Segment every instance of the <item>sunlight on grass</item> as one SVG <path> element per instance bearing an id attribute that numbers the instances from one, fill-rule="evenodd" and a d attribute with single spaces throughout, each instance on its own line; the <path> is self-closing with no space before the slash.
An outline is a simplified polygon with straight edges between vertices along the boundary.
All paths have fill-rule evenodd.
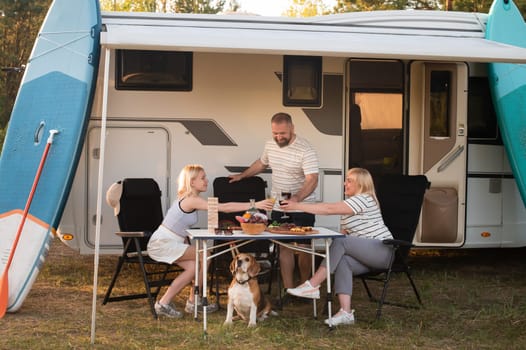
<path id="1" fill-rule="evenodd" d="M 419 310 L 384 305 L 381 321 L 375 322 L 376 304 L 369 301 L 361 283 L 356 280 L 353 301 L 358 323 L 350 327 L 338 327 L 330 331 L 323 323 L 323 298 L 318 304 L 318 319 L 312 318 L 312 304 L 297 304 L 288 306 L 255 328 L 248 328 L 246 323 L 237 320 L 231 327 L 224 327 L 226 296 L 220 298 L 221 310 L 209 316 L 207 333 L 205 337 L 201 318 L 196 321 L 190 314 L 179 320 L 163 318 L 154 320 L 145 299 L 117 302 L 100 305 L 117 261 L 116 256 L 101 256 L 99 279 L 95 345 L 90 347 L 93 256 L 79 256 L 58 242 L 54 242 L 44 267 L 20 312 L 6 315 L 0 322 L 0 349 L 149 349 L 156 350 L 182 348 L 235 349 L 403 349 L 517 349 L 526 343 L 526 261 L 523 257 L 525 250 L 512 250 L 460 252 L 456 251 L 449 255 L 442 251 L 420 252 L 411 256 L 414 277 L 425 306 Z M 416 300 L 404 275 L 394 277 L 389 289 L 387 299 L 415 304 Z M 142 290 L 143 286 L 139 275 L 129 274 L 116 289 L 121 292 Z M 190 287 L 174 300 L 178 308 L 183 309 Z M 373 287 L 373 293 L 380 293 L 379 288 Z M 335 302 L 333 313 L 339 307 Z"/>

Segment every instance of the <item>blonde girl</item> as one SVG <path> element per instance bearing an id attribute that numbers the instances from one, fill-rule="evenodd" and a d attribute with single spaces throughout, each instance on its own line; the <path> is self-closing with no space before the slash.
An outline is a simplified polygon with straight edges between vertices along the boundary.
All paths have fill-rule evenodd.
<path id="1" fill-rule="evenodd" d="M 154 306 L 158 315 L 176 318 L 182 317 L 182 313 L 176 309 L 171 300 L 186 286 L 191 283 L 195 275 L 195 247 L 190 244 L 186 230 L 197 223 L 198 219 L 197 210 L 207 210 L 207 200 L 201 197 L 201 193 L 206 192 L 208 187 L 208 181 L 204 169 L 201 165 L 191 164 L 185 166 L 181 171 L 178 178 L 178 193 L 177 198 L 170 207 L 162 223 L 152 236 L 148 244 L 148 252 L 151 258 L 157 261 L 178 265 L 185 270 L 175 278 L 165 293 Z M 250 203 L 229 202 L 219 204 L 218 210 L 224 212 L 235 212 L 249 210 Z M 191 289 L 185 308 L 185 312 L 193 314 L 196 303 L 200 309 L 200 301 L 195 301 L 193 292 Z M 256 202 L 257 209 L 269 210 L 272 208 L 272 201 L 268 200 Z M 217 305 L 208 305 L 207 311 L 212 312 L 217 310 Z M 201 280 L 198 285 L 202 285 Z"/>

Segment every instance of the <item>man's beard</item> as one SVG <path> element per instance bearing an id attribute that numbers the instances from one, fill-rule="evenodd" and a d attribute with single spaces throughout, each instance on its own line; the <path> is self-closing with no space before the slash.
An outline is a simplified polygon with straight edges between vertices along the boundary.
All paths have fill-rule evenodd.
<path id="1" fill-rule="evenodd" d="M 279 141 L 275 138 L 274 140 L 279 147 L 282 148 L 288 145 L 289 145 L 290 141 L 290 139 L 282 139 L 281 142 Z"/>

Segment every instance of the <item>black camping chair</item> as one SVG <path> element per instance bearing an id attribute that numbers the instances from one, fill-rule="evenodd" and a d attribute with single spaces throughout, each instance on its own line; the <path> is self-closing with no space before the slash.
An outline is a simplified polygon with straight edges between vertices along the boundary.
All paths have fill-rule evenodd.
<path id="1" fill-rule="evenodd" d="M 420 295 L 411 275 L 411 270 L 408 264 L 408 256 L 419 221 L 424 195 L 430 184 L 424 175 L 383 175 L 374 177 L 375 188 L 384 221 L 395 239 L 385 239 L 382 243 L 393 246 L 394 253 L 390 266 L 385 269 L 372 271 L 355 277 L 361 278 L 370 300 L 378 302 L 376 320 L 381 317 L 382 308 L 384 304 L 406 307 L 421 307 L 422 303 Z M 407 276 L 418 302 L 417 306 L 386 301 L 387 290 L 393 273 L 403 273 Z M 377 281 L 383 283 L 380 299 L 374 298 L 366 281 Z"/>
<path id="2" fill-rule="evenodd" d="M 217 197 L 219 202 L 247 202 L 251 199 L 258 201 L 265 199 L 266 182 L 261 177 L 253 176 L 236 182 L 230 183 L 228 177 L 218 177 L 213 181 L 214 196 Z M 272 286 L 272 282 L 278 269 L 278 258 L 276 248 L 269 240 L 257 240 L 249 244 L 243 246 L 238 249 L 241 252 L 250 253 L 254 255 L 263 268 L 259 280 L 262 283 L 268 283 L 268 293 L 270 294 Z M 212 260 L 210 272 L 212 270 L 209 294 L 216 294 L 216 300 L 219 301 L 219 296 L 227 292 L 220 293 L 219 288 L 219 275 L 221 274 L 229 276 L 229 265 L 232 259 L 231 254 L 223 254 Z M 235 219 L 235 215 L 241 215 L 245 212 L 231 213 L 225 213 L 219 212 L 219 227 L 239 226 L 239 222 Z"/>
<path id="3" fill-rule="evenodd" d="M 123 252 L 119 257 L 115 271 L 102 303 L 103 305 L 109 302 L 147 298 L 154 318 L 158 318 L 154 306 L 157 297 L 162 286 L 169 285 L 173 279 L 173 273 L 180 272 L 181 268 L 168 264 L 155 261 L 147 255 L 147 245 L 152 233 L 156 230 L 163 220 L 163 215 L 161 201 L 161 192 L 155 180 L 148 178 L 127 178 L 122 181 L 122 194 L 120 200 L 120 210 L 118 214 L 118 221 L 121 232 L 115 233 L 122 238 L 123 246 Z M 125 263 L 130 264 L 137 264 L 144 282 L 145 292 L 115 296 L 111 296 L 113 289 Z"/>

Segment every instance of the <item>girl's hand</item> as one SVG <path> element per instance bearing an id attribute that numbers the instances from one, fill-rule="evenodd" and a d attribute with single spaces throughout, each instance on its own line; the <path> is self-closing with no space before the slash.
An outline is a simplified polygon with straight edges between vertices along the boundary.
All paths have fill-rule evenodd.
<path id="1" fill-rule="evenodd" d="M 275 202 L 271 199 L 267 199 L 263 200 L 256 202 L 256 207 L 257 209 L 266 210 L 272 210 L 274 203 Z"/>

